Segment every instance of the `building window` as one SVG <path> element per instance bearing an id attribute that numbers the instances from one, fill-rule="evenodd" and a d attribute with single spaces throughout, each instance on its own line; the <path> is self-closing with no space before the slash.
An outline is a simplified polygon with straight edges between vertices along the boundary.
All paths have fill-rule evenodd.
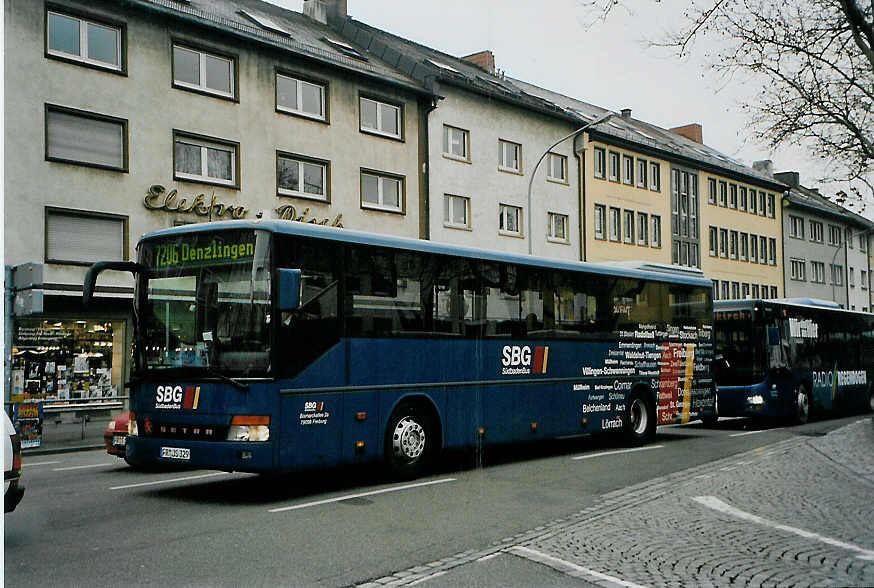
<path id="1" fill-rule="evenodd" d="M 718 205 L 721 207 L 727 207 L 727 183 L 724 181 L 719 181 Z"/>
<path id="2" fill-rule="evenodd" d="M 661 248 L 662 244 L 661 233 L 661 220 L 659 215 L 654 215 L 654 214 L 650 216 L 651 226 L 651 246 L 655 248 Z"/>
<path id="3" fill-rule="evenodd" d="M 657 162 L 650 162 L 650 172 L 649 185 L 651 191 L 660 192 L 660 164 Z"/>
<path id="4" fill-rule="evenodd" d="M 846 227 L 844 237 L 847 244 L 849 248 L 854 248 L 853 237 L 853 231 L 851 227 Z"/>
<path id="5" fill-rule="evenodd" d="M 553 153 L 549 153 L 547 157 L 547 179 L 553 181 L 563 183 L 567 183 L 567 157 L 563 155 Z"/>
<path id="6" fill-rule="evenodd" d="M 764 217 L 767 213 L 766 208 L 766 193 L 763 191 L 759 191 L 759 215 Z"/>
<path id="7" fill-rule="evenodd" d="M 232 143 L 186 135 L 174 131 L 174 178 L 178 179 L 234 186 L 239 187 L 237 162 L 238 160 L 237 145 Z"/>
<path id="8" fill-rule="evenodd" d="M 328 182 L 328 162 L 308 159 L 296 156 L 277 153 L 277 172 L 278 180 L 277 193 L 281 195 L 308 198 L 325 201 L 329 201 L 327 188 Z"/>
<path id="9" fill-rule="evenodd" d="M 756 215 L 758 210 L 756 192 L 754 188 L 749 189 L 750 198 L 749 207 L 749 211 L 751 214 Z"/>
<path id="10" fill-rule="evenodd" d="M 235 62 L 232 58 L 174 44 L 173 49 L 173 87 L 195 90 L 228 98 L 235 98 Z"/>
<path id="11" fill-rule="evenodd" d="M 605 179 L 605 149 L 598 147 L 594 147 L 594 178 Z"/>
<path id="12" fill-rule="evenodd" d="M 610 207 L 609 212 L 610 215 L 609 220 L 609 239 L 612 241 L 619 242 L 621 238 L 621 231 L 620 208 Z"/>
<path id="13" fill-rule="evenodd" d="M 769 193 L 767 196 L 767 213 L 769 218 L 775 218 L 776 212 L 776 203 L 775 194 Z"/>
<path id="14" fill-rule="evenodd" d="M 359 100 L 360 110 L 360 131 L 398 139 L 402 139 L 402 112 L 399 106 L 361 96 Z"/>
<path id="15" fill-rule="evenodd" d="M 53 11 L 47 11 L 47 51 L 48 55 L 97 67 L 119 71 L 123 71 L 123 55 L 124 29 L 120 26 L 106 24 Z"/>
<path id="16" fill-rule="evenodd" d="M 521 145 L 510 141 L 498 140 L 499 154 L 498 166 L 500 170 L 517 173 L 521 173 Z"/>
<path id="17" fill-rule="evenodd" d="M 672 263 L 679 265 L 687 265 L 693 267 L 700 267 L 700 260 L 698 254 L 699 246 L 698 211 L 698 177 L 696 173 L 682 169 L 676 168 L 671 170 L 671 225 L 673 238 L 672 247 Z"/>
<path id="18" fill-rule="evenodd" d="M 732 299 L 739 299 L 740 297 L 740 286 L 739 282 L 731 282 L 731 295 Z"/>
<path id="19" fill-rule="evenodd" d="M 634 243 L 635 228 L 634 221 L 634 211 L 630 210 L 624 210 L 624 226 L 623 243 Z"/>
<path id="20" fill-rule="evenodd" d="M 733 183 L 729 185 L 729 207 L 733 209 L 737 209 L 738 207 L 737 189 L 737 185 Z"/>
<path id="21" fill-rule="evenodd" d="M 811 281 L 817 283 L 825 284 L 825 264 L 822 262 L 811 261 L 812 278 Z"/>
<path id="22" fill-rule="evenodd" d="M 738 259 L 738 232 L 731 229 L 729 239 L 729 248 L 730 258 L 735 260 Z"/>
<path id="23" fill-rule="evenodd" d="M 867 289 L 868 281 L 868 274 L 866 270 L 861 270 L 860 273 L 860 287 L 863 291 Z"/>
<path id="24" fill-rule="evenodd" d="M 840 265 L 830 264 L 831 283 L 837 286 L 843 285 L 843 266 Z"/>
<path id="25" fill-rule="evenodd" d="M 128 172 L 128 154 L 127 121 L 123 119 L 49 105 L 45 105 L 45 112 L 45 156 L 46 160 L 84 165 L 107 169 Z"/>
<path id="26" fill-rule="evenodd" d="M 775 266 L 777 265 L 776 240 L 775 238 L 768 238 L 768 249 L 769 253 L 768 257 L 768 261 L 770 265 Z"/>
<path id="27" fill-rule="evenodd" d="M 716 204 L 717 198 L 717 181 L 713 178 L 708 178 L 708 203 L 712 204 Z"/>
<path id="28" fill-rule="evenodd" d="M 723 258 L 728 258 L 728 229 L 719 228 L 719 256 Z"/>
<path id="29" fill-rule="evenodd" d="M 627 185 L 634 185 L 634 157 L 627 155 L 623 155 L 623 183 Z"/>
<path id="30" fill-rule="evenodd" d="M 326 85 L 312 82 L 276 73 L 276 107 L 279 111 L 289 113 L 319 120 L 326 120 Z"/>
<path id="31" fill-rule="evenodd" d="M 712 284 L 712 294 L 713 300 L 718 300 L 720 299 L 719 292 L 719 281 L 714 279 L 715 280 L 711 280 Z"/>
<path id="32" fill-rule="evenodd" d="M 595 238 L 601 240 L 606 239 L 606 206 L 602 204 L 595 204 L 594 211 L 594 226 Z"/>
<path id="33" fill-rule="evenodd" d="M 128 219 L 124 216 L 60 209 L 48 207 L 45 210 L 45 262 L 50 263 L 88 265 L 101 260 L 114 261 L 127 259 L 128 227 Z"/>
<path id="34" fill-rule="evenodd" d="M 756 235 L 750 234 L 750 250 L 749 261 L 753 263 L 758 263 L 758 239 Z"/>
<path id="35" fill-rule="evenodd" d="M 749 251 L 749 234 L 742 232 L 740 235 L 740 252 L 739 259 L 742 261 L 748 261 Z"/>
<path id="36" fill-rule="evenodd" d="M 522 232 L 521 217 L 522 208 L 516 206 L 500 204 L 499 233 L 514 236 L 521 236 Z"/>
<path id="37" fill-rule="evenodd" d="M 749 299 L 750 297 L 750 284 L 748 283 L 743 283 L 741 287 L 742 291 L 740 296 L 744 299 Z"/>
<path id="38" fill-rule="evenodd" d="M 824 232 L 823 223 L 818 221 L 810 220 L 810 240 L 814 242 L 823 243 L 823 236 Z"/>
<path id="39" fill-rule="evenodd" d="M 842 240 L 841 227 L 834 225 L 829 225 L 829 237 L 828 241 L 829 245 L 835 246 L 839 246 L 842 244 Z"/>
<path id="40" fill-rule="evenodd" d="M 746 211 L 748 202 L 747 188 L 743 186 L 739 186 L 739 210 Z"/>
<path id="41" fill-rule="evenodd" d="M 609 154 L 609 181 L 619 182 L 619 177 L 620 155 L 618 152 L 610 151 Z"/>
<path id="42" fill-rule="evenodd" d="M 868 232 L 863 232 L 859 234 L 859 249 L 863 252 L 867 252 L 867 246 Z"/>
<path id="43" fill-rule="evenodd" d="M 855 273 L 854 268 L 850 267 L 849 269 L 848 267 L 848 281 L 849 285 L 851 288 L 855 288 Z"/>
<path id="44" fill-rule="evenodd" d="M 795 238 L 804 239 L 804 219 L 796 216 L 790 215 L 789 220 L 790 227 L 789 228 L 789 236 Z"/>
<path id="45" fill-rule="evenodd" d="M 548 223 L 549 223 L 547 236 L 548 240 L 557 242 L 566 243 L 568 242 L 568 216 L 563 214 L 549 212 L 548 217 Z"/>
<path id="46" fill-rule="evenodd" d="M 637 245 L 642 246 L 647 246 L 649 241 L 648 232 L 648 224 L 649 226 L 648 214 L 643 212 L 637 212 Z"/>
<path id="47" fill-rule="evenodd" d="M 769 290 L 767 285 L 762 284 L 761 287 L 761 295 L 762 299 L 768 299 L 768 294 Z"/>
<path id="48" fill-rule="evenodd" d="M 768 240 L 766 236 L 759 236 L 759 262 L 762 264 L 767 264 L 768 244 Z"/>
<path id="49" fill-rule="evenodd" d="M 466 197 L 454 195 L 444 194 L 444 226 L 451 228 L 464 229 L 471 229 L 470 218 L 470 199 Z"/>
<path id="50" fill-rule="evenodd" d="M 709 255 L 713 257 L 718 256 L 718 231 L 717 227 L 710 226 L 708 230 L 709 236 Z"/>
<path id="51" fill-rule="evenodd" d="M 403 212 L 404 198 L 404 180 L 396 176 L 385 175 L 377 172 L 371 172 L 361 171 L 361 204 L 362 208 L 374 209 L 395 212 Z"/>
<path id="52" fill-rule="evenodd" d="M 730 299 L 730 294 L 729 290 L 730 286 L 728 281 L 723 280 L 721 283 L 721 297 L 724 301 Z"/>
<path id="53" fill-rule="evenodd" d="M 646 189 L 648 187 L 648 183 L 647 172 L 648 168 L 647 161 L 643 159 L 637 159 L 637 187 Z"/>
<path id="54" fill-rule="evenodd" d="M 802 281 L 806 281 L 806 264 L 805 260 L 799 259 L 790 259 L 790 278 L 794 280 Z"/>
<path id="55" fill-rule="evenodd" d="M 443 154 L 449 158 L 456 159 L 463 161 L 470 161 L 469 144 L 469 131 L 454 127 L 443 125 Z"/>
<path id="56" fill-rule="evenodd" d="M 770 295 L 772 299 L 776 299 L 778 296 L 778 291 L 777 286 L 770 286 Z"/>
<path id="57" fill-rule="evenodd" d="M 754 300 L 759 298 L 759 285 L 757 284 L 752 284 L 751 287 L 751 296 Z"/>

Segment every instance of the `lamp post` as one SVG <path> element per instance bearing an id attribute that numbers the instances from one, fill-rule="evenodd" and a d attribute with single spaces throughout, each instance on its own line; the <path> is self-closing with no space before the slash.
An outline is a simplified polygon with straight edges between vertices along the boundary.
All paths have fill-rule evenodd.
<path id="1" fill-rule="evenodd" d="M 538 168 L 542 161 L 553 148 L 562 142 L 583 132 L 594 126 L 604 122 L 617 115 L 613 112 L 607 112 L 606 114 L 595 120 L 585 125 L 564 137 L 558 140 L 547 148 L 541 155 L 533 169 L 529 180 L 527 196 L 527 202 L 529 221 L 528 254 L 533 255 L 533 228 L 532 189 L 533 182 Z"/>

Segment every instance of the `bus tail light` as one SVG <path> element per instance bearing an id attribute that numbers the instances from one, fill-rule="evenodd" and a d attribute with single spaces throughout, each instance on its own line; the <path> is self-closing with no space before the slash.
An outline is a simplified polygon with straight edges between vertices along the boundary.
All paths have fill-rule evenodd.
<path id="1" fill-rule="evenodd" d="M 132 411 L 129 416 L 128 425 L 128 436 L 138 436 L 138 428 L 136 418 L 136 416 Z"/>
<path id="2" fill-rule="evenodd" d="M 269 440 L 269 425 L 270 417 L 258 415 L 237 415 L 232 418 L 231 425 L 228 431 L 227 441 L 251 441 L 256 442 Z"/>

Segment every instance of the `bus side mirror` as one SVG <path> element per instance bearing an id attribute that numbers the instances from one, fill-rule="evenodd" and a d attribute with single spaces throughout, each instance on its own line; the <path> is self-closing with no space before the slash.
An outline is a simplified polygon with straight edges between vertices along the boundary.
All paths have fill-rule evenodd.
<path id="1" fill-rule="evenodd" d="M 302 285 L 300 269 L 279 269 L 279 274 L 278 288 L 279 290 L 278 299 L 279 311 L 295 310 L 299 307 L 301 298 L 301 287 Z"/>
<path id="2" fill-rule="evenodd" d="M 135 262 L 127 261 L 106 261 L 94 263 L 87 271 L 84 280 L 83 289 L 83 306 L 87 307 L 90 303 L 96 286 L 96 281 L 98 276 L 102 271 L 107 270 L 128 271 L 135 275 L 145 270 L 145 267 Z"/>

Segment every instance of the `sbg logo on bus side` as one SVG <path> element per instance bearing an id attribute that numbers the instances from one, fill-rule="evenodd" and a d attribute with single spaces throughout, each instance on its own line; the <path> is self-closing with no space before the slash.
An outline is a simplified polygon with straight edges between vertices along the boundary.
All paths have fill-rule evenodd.
<path id="1" fill-rule="evenodd" d="M 503 347 L 501 363 L 503 367 L 501 375 L 545 374 L 547 370 L 548 354 L 549 350 L 549 346 L 538 346 L 533 349 L 529 346 L 509 345 Z"/>

